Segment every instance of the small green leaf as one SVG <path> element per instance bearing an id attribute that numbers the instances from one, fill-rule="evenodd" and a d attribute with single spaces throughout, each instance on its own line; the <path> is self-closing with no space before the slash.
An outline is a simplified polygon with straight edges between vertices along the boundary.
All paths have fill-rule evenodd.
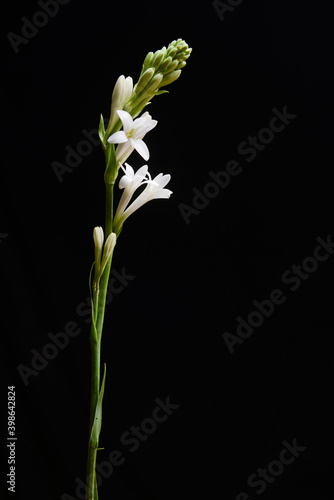
<path id="1" fill-rule="evenodd" d="M 101 113 L 100 118 L 99 128 L 98 130 L 99 136 L 102 143 L 103 145 L 104 143 L 105 131 L 103 115 Z"/>
<path id="2" fill-rule="evenodd" d="M 107 143 L 105 147 L 106 167 L 104 174 L 104 178 L 105 182 L 109 184 L 114 183 L 117 177 L 118 171 L 116 159 L 115 146 L 114 144 Z"/>
<path id="3" fill-rule="evenodd" d="M 92 290 L 91 283 L 92 271 L 95 264 L 95 262 L 93 262 L 93 263 L 90 270 L 89 277 L 89 288 L 90 296 L 92 299 Z"/>
<path id="4" fill-rule="evenodd" d="M 97 308 L 95 311 L 93 296 L 91 283 L 92 275 L 92 271 L 95 264 L 95 262 L 94 262 L 91 267 L 89 277 L 89 290 L 91 301 L 92 324 L 91 332 L 91 336 L 93 335 L 92 341 L 93 339 L 95 343 L 96 341 L 97 343 L 97 333 L 96 326 L 95 321 L 96 323 Z"/>
<path id="5" fill-rule="evenodd" d="M 106 371 L 106 364 L 104 364 L 104 373 L 100 391 L 95 411 L 94 420 L 90 437 L 90 443 L 94 448 L 98 448 L 99 437 L 101 429 L 102 423 L 102 404 L 104 392 L 105 385 Z"/>

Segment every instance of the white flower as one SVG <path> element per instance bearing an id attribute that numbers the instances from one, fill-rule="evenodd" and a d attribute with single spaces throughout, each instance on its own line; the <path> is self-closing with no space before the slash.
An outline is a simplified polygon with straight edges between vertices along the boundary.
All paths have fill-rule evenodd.
<path id="1" fill-rule="evenodd" d="M 130 201 L 135 191 L 146 179 L 148 172 L 148 167 L 149 166 L 145 165 L 138 169 L 136 174 L 133 169 L 129 164 L 125 163 L 126 168 L 121 167 L 126 174 L 120 179 L 119 184 L 119 188 L 124 190 L 117 209 L 115 216 L 116 221 L 122 214 L 126 208 Z"/>
<path id="2" fill-rule="evenodd" d="M 118 144 L 116 151 L 116 161 L 122 164 L 127 159 L 134 149 L 147 161 L 149 158 L 149 151 L 144 141 L 142 140 L 146 133 L 153 129 L 157 125 L 157 121 L 152 119 L 152 118 L 147 111 L 140 117 L 134 120 L 129 113 L 123 110 L 118 110 L 117 113 L 123 124 L 123 130 L 114 133 L 108 138 L 108 142 L 114 144 Z"/>
<path id="3" fill-rule="evenodd" d="M 126 219 L 133 213 L 143 205 L 149 201 L 155 199 L 168 199 L 172 193 L 169 189 L 165 189 L 165 187 L 170 180 L 171 176 L 168 174 L 164 175 L 160 172 L 153 180 L 149 174 L 147 165 L 142 166 L 136 173 L 130 165 L 126 164 L 125 175 L 120 180 L 119 185 L 120 189 L 125 189 L 116 212 L 114 221 L 115 227 L 120 228 Z M 135 191 L 144 184 L 147 184 L 143 192 L 128 206 L 129 203 Z"/>

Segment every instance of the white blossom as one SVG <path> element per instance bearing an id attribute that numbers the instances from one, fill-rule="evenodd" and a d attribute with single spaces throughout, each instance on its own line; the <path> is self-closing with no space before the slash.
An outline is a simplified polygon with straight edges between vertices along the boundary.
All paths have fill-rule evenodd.
<path id="1" fill-rule="evenodd" d="M 149 158 L 149 151 L 147 146 L 143 140 L 144 136 L 157 125 L 157 121 L 152 119 L 149 113 L 145 112 L 142 116 L 134 120 L 129 113 L 123 110 L 118 110 L 117 113 L 123 124 L 123 130 L 114 133 L 108 138 L 108 142 L 114 144 L 118 144 L 116 151 L 116 161 L 123 164 L 135 148 L 146 162 Z"/>
<path id="2" fill-rule="evenodd" d="M 154 199 L 168 199 L 172 193 L 170 189 L 165 189 L 165 187 L 172 177 L 168 174 L 164 175 L 160 172 L 153 180 L 148 170 L 147 164 L 143 166 L 135 173 L 132 167 L 128 164 L 126 164 L 126 169 L 122 168 L 126 174 L 120 179 L 119 188 L 124 190 L 123 194 L 116 212 L 114 222 L 115 227 L 120 228 L 126 219 L 138 209 L 148 202 Z M 129 204 L 136 190 L 146 184 L 145 188 L 129 206 Z"/>

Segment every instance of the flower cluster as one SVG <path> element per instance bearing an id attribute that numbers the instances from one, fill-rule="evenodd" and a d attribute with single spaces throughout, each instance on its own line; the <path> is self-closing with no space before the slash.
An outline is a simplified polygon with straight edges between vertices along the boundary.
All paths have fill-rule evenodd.
<path id="1" fill-rule="evenodd" d="M 158 122 L 152 118 L 148 111 L 141 114 L 144 108 L 154 96 L 167 92 L 159 89 L 168 85 L 178 78 L 192 50 L 183 40 L 178 39 L 154 53 L 149 51 L 144 61 L 138 81 L 135 86 L 131 77 L 120 76 L 115 85 L 112 95 L 111 109 L 109 122 L 106 131 L 104 127 L 104 121 L 101 115 L 99 134 L 106 157 L 105 181 L 113 185 L 121 169 L 125 174 L 120 178 L 118 186 L 123 192 L 112 223 L 112 240 L 105 243 L 106 252 L 101 256 L 103 241 L 103 235 L 100 228 L 95 228 L 94 237 L 96 253 L 96 275 L 97 283 L 101 276 L 105 265 L 108 247 L 110 246 L 110 255 L 125 221 L 129 216 L 146 203 L 154 199 L 168 199 L 173 192 L 165 187 L 170 180 L 171 176 L 160 173 L 152 178 L 147 165 L 143 166 L 136 171 L 126 162 L 134 150 L 147 162 L 150 156 L 149 150 L 143 139 L 148 132 L 155 128 Z M 134 197 L 139 188 L 141 193 Z"/>
<path id="2" fill-rule="evenodd" d="M 157 199 L 168 199 L 172 193 L 169 189 L 165 189 L 165 187 L 170 180 L 171 176 L 168 174 L 164 175 L 160 172 L 153 180 L 148 170 L 148 166 L 144 165 L 135 173 L 133 169 L 129 164 L 125 164 L 126 168 L 122 168 L 125 174 L 120 180 L 119 185 L 120 189 L 124 189 L 123 193 L 121 198 L 115 215 L 114 224 L 116 235 L 126 219 L 134 212 L 150 200 Z M 129 204 L 136 190 L 143 185 L 146 185 L 144 189 L 130 205 Z"/>
<path id="3" fill-rule="evenodd" d="M 123 130 L 113 133 L 108 139 L 108 143 L 114 144 L 118 144 L 116 151 L 116 162 L 123 164 L 135 148 L 146 162 L 149 158 L 149 151 L 144 141 L 142 140 L 146 133 L 151 130 L 157 125 L 157 121 L 152 119 L 152 118 L 147 111 L 141 117 L 134 120 L 128 112 L 121 110 L 117 110 L 117 113 L 123 125 Z"/>
<path id="4" fill-rule="evenodd" d="M 134 150 L 147 162 L 150 156 L 148 147 L 144 139 L 147 133 L 156 127 L 157 123 L 148 112 L 142 112 L 153 97 L 167 91 L 159 89 L 170 84 L 178 78 L 192 50 L 180 38 L 155 53 L 149 52 L 146 57 L 138 81 L 134 86 L 131 77 L 119 76 L 113 91 L 109 121 L 106 130 L 102 114 L 98 131 L 105 157 L 106 166 L 104 176 L 106 190 L 105 231 L 99 226 L 95 227 L 93 233 L 95 259 L 89 277 L 92 318 L 90 338 L 92 349 L 90 428 L 87 465 L 87 499 L 98 500 L 96 469 L 96 459 L 102 422 L 102 404 L 105 384 L 106 370 L 105 364 L 102 382 L 100 378 L 101 342 L 108 285 L 112 258 L 117 239 L 126 220 L 137 210 L 149 201 L 156 199 L 168 199 L 173 192 L 165 187 L 170 181 L 171 175 L 161 173 L 152 177 L 146 164 L 141 167 L 135 172 L 127 160 Z M 118 182 L 118 187 L 122 192 L 115 214 L 113 209 L 115 183 L 120 172 L 124 173 Z"/>
<path id="5" fill-rule="evenodd" d="M 169 198 L 172 193 L 169 189 L 164 189 L 171 177 L 169 174 L 165 175 L 161 173 L 152 179 L 151 175 L 148 171 L 148 166 L 144 165 L 135 172 L 131 165 L 125 162 L 125 169 L 123 163 L 135 149 L 146 162 L 149 158 L 149 151 L 147 146 L 143 139 L 145 135 L 157 125 L 157 121 L 152 119 L 147 111 L 140 117 L 134 120 L 129 113 L 123 110 L 117 110 L 117 113 L 123 125 L 123 129 L 112 134 L 108 139 L 108 143 L 117 145 L 115 153 L 117 162 L 124 173 L 119 182 L 119 188 L 124 190 L 117 209 L 114 220 L 114 231 L 118 235 L 125 220 L 135 211 L 150 200 L 161 198 Z M 145 188 L 133 202 L 129 205 L 136 190 L 145 184 Z"/>

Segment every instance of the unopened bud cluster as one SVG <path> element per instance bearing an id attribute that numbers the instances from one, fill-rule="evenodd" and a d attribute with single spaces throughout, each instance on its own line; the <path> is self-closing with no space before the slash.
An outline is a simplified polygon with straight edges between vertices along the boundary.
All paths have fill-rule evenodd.
<path id="1" fill-rule="evenodd" d="M 180 76 L 182 68 L 186 65 L 186 61 L 190 55 L 192 50 L 184 40 L 178 39 L 170 43 L 167 48 L 165 47 L 155 52 L 149 52 L 144 61 L 139 79 L 133 90 L 131 98 L 124 107 L 133 117 L 137 116 L 154 96 L 164 92 L 159 89 L 172 83 Z"/>
<path id="2" fill-rule="evenodd" d="M 157 82 L 159 77 L 159 87 L 167 85 L 178 78 L 181 72 L 181 70 L 186 64 L 186 60 L 190 55 L 192 50 L 183 40 L 179 39 L 170 43 L 167 49 L 164 47 L 160 50 L 156 51 L 155 53 L 151 52 L 148 53 L 144 61 L 140 77 L 137 85 L 134 90 L 138 92 L 142 90 L 140 81 L 145 79 L 145 75 L 151 75 L 152 78 L 156 77 Z"/>
<path id="3" fill-rule="evenodd" d="M 117 131 L 121 126 L 121 122 L 116 111 L 121 110 L 127 111 L 134 118 L 139 115 L 154 96 L 167 92 L 168 91 L 159 89 L 172 83 L 179 78 L 181 71 L 190 55 L 192 50 L 184 40 L 178 39 L 170 43 L 167 48 L 165 46 L 161 49 L 155 52 L 149 52 L 145 58 L 137 84 L 133 86 L 133 81 L 131 77 L 125 78 L 123 74 L 118 78 L 113 91 L 110 115 L 110 119 L 106 131 L 104 130 L 103 117 L 101 119 L 99 133 L 102 143 L 106 148 L 106 142 L 109 136 Z"/>

